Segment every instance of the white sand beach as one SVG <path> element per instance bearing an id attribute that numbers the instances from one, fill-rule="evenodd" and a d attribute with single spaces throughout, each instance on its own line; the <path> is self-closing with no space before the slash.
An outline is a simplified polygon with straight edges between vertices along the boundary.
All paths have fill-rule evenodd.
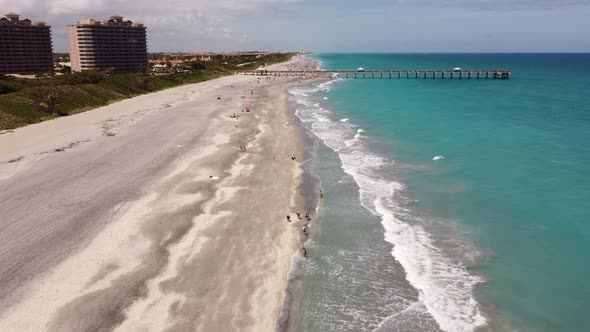
<path id="1" fill-rule="evenodd" d="M 299 161 L 291 161 L 291 155 L 302 156 L 301 134 L 288 110 L 288 87 L 299 82 L 290 78 L 273 78 L 236 75 L 141 96 L 83 113 L 33 125 L 0 136 L 0 331 L 76 331 L 99 330 L 139 331 L 271 331 L 279 314 L 291 257 L 300 249 L 298 239 L 302 224 L 295 216 L 295 212 L 304 212 L 297 189 L 301 174 Z M 296 56 L 285 68 L 316 68 L 314 62 Z M 293 222 L 285 222 L 289 213 Z M 249 106 L 252 112 L 241 112 Z"/>

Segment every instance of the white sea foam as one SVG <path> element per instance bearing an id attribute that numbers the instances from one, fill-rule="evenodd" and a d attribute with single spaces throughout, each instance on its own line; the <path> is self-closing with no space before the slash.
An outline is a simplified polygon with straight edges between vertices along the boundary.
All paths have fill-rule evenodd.
<path id="1" fill-rule="evenodd" d="M 356 145 L 361 143 L 362 142 L 362 138 L 364 138 L 365 137 L 360 134 L 364 132 L 364 130 L 362 129 L 358 129 L 353 139 L 349 140 L 348 139 L 345 143 L 348 148 L 351 148 Z"/>
<path id="2" fill-rule="evenodd" d="M 334 83 L 339 81 L 342 80 L 337 78 L 327 82 L 319 84 L 317 88 L 318 90 L 323 91 L 329 92 L 331 91 L 331 87 Z"/>
<path id="3" fill-rule="evenodd" d="M 380 175 L 392 165 L 391 161 L 368 150 L 363 142 L 362 129 L 356 129 L 346 121 L 332 121 L 330 112 L 317 108 L 309 100 L 295 100 L 303 106 L 296 114 L 305 123 L 310 124 L 311 130 L 327 146 L 338 153 L 344 171 L 353 177 L 359 188 L 359 197 L 362 205 L 373 214 L 380 217 L 385 230 L 384 239 L 394 245 L 391 254 L 404 268 L 408 282 L 418 291 L 420 301 L 436 321 L 442 330 L 463 332 L 472 331 L 480 326 L 484 326 L 486 322 L 473 295 L 473 289 L 482 279 L 470 274 L 463 264 L 456 262 L 435 246 L 430 234 L 420 224 L 410 224 L 400 219 L 411 212 L 399 205 L 394 198 L 395 192 L 404 188 L 402 184 L 388 179 Z M 311 89 L 292 89 L 296 91 L 312 94 L 325 89 L 336 81 L 332 81 Z"/>
<path id="4" fill-rule="evenodd" d="M 345 123 L 349 121 L 349 119 L 348 118 L 344 118 L 339 121 Z"/>

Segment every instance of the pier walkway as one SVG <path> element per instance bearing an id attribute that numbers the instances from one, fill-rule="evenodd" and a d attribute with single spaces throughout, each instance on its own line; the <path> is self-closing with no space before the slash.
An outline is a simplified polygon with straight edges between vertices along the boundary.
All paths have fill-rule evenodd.
<path id="1" fill-rule="evenodd" d="M 243 73 L 247 75 L 264 76 L 293 76 L 316 77 L 345 78 L 346 79 L 392 79 L 394 78 L 399 79 L 404 78 L 408 79 L 412 78 L 433 79 L 498 79 L 505 80 L 510 78 L 511 70 L 492 70 L 365 70 L 361 71 L 357 70 L 324 70 L 302 71 L 261 70 L 257 70 Z"/>

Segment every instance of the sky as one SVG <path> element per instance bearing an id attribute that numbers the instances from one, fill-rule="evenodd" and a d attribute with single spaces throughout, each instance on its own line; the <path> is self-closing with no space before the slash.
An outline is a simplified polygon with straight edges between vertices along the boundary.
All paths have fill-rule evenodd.
<path id="1" fill-rule="evenodd" d="M 115 14 L 122 15 L 133 21 L 147 24 L 149 52 L 266 50 L 271 51 L 289 51 L 305 49 L 317 52 L 590 52 L 590 0 L 167 0 L 0 0 L 0 10 L 16 12 L 34 21 L 44 21 L 52 26 L 54 48 L 55 52 L 67 52 L 66 26 L 82 18 L 107 18 Z"/>

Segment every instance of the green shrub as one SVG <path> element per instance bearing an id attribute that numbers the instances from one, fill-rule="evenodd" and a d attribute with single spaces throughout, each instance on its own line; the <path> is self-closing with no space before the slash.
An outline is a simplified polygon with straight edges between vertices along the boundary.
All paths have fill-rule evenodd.
<path id="1" fill-rule="evenodd" d="M 38 122 L 52 117 L 40 110 L 39 105 L 40 101 L 36 101 L 26 97 L 18 95 L 18 93 L 13 93 L 4 95 L 0 95 L 0 113 L 8 114 L 23 120 L 28 124 Z M 0 126 L 0 129 L 7 129 L 5 128 Z"/>
<path id="2" fill-rule="evenodd" d="M 56 84 L 96 84 L 102 81 L 106 76 L 105 72 L 95 71 L 84 71 L 80 72 L 68 73 L 60 76 L 56 76 L 54 82 Z"/>
<path id="3" fill-rule="evenodd" d="M 0 94 L 5 94 L 15 92 L 20 90 L 20 87 L 19 87 L 15 84 L 9 81 L 4 80 L 0 80 Z"/>
<path id="4" fill-rule="evenodd" d="M 285 54 L 264 56 L 258 59 L 245 57 L 230 59 L 225 59 L 221 56 L 206 64 L 199 62 L 191 63 L 192 72 L 152 76 L 145 73 L 131 73 L 109 74 L 98 71 L 88 71 L 66 74 L 52 77 L 35 79 L 20 79 L 0 74 L 0 130 L 9 129 L 42 121 L 64 115 L 73 114 L 105 105 L 111 102 L 134 96 L 184 84 L 196 83 L 226 75 L 230 75 L 237 69 L 236 64 L 241 63 L 253 62 L 238 69 L 243 70 L 248 70 L 256 68 L 265 63 L 271 64 L 288 60 L 293 55 Z"/>
<path id="5" fill-rule="evenodd" d="M 0 130 L 13 129 L 18 127 L 27 125 L 29 123 L 24 119 L 19 117 L 11 114 L 0 112 Z"/>

